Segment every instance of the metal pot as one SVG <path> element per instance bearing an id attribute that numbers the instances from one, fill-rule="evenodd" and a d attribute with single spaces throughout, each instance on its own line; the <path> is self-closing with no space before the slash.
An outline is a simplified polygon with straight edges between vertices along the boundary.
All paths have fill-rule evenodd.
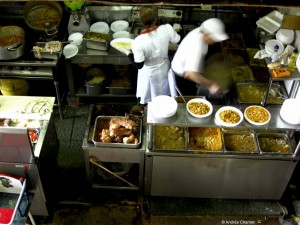
<path id="1" fill-rule="evenodd" d="M 25 3 L 24 8 L 24 15 L 25 21 L 29 27 L 35 30 L 42 31 L 44 31 L 48 36 L 53 35 L 57 33 L 58 31 L 59 24 L 61 20 L 63 12 L 63 8 L 61 6 L 59 2 L 49 1 L 41 1 L 43 2 L 35 1 L 30 1 Z"/>
<path id="2" fill-rule="evenodd" d="M 0 27 L 0 60 L 7 60 L 16 59 L 22 56 L 24 52 L 25 46 L 25 34 L 24 30 L 20 27 L 16 26 L 2 26 L 4 27 Z"/>

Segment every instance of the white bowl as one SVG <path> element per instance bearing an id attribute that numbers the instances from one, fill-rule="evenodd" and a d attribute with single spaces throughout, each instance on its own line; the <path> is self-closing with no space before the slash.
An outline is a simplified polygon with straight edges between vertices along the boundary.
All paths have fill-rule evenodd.
<path id="1" fill-rule="evenodd" d="M 270 122 L 271 116 L 271 115 L 269 111 L 265 108 L 261 106 L 255 105 L 251 105 L 253 106 L 249 106 L 245 109 L 244 114 L 245 119 L 250 123 L 257 126 L 265 125 Z M 259 118 L 261 118 L 261 121 L 259 121 Z M 252 114 L 249 114 L 250 113 Z"/>
<path id="2" fill-rule="evenodd" d="M 69 44 L 65 46 L 63 50 L 63 55 L 68 59 L 75 56 L 78 52 L 78 48 L 77 45 L 71 44 Z"/>
<path id="3" fill-rule="evenodd" d="M 133 40 L 134 39 L 126 38 L 116 38 L 118 39 L 113 39 L 110 43 L 111 47 L 117 48 L 119 47 L 128 48 L 126 49 L 131 49 L 131 44 Z"/>
<path id="4" fill-rule="evenodd" d="M 77 33 L 72 33 L 68 38 L 68 40 L 77 45 L 81 45 L 83 41 L 83 34 L 79 32 L 75 32 Z"/>
<path id="5" fill-rule="evenodd" d="M 108 34 L 109 32 L 109 27 L 107 23 L 103 22 L 95 22 L 97 23 L 93 23 L 90 27 L 90 31 L 92 32 L 96 32 L 99 33 Z"/>
<path id="6" fill-rule="evenodd" d="M 154 118 L 157 119 L 166 119 L 171 117 L 174 116 L 177 111 L 178 104 L 174 98 L 166 95 L 160 95 L 155 97 L 154 97 L 151 102 L 151 112 Z"/>
<path id="7" fill-rule="evenodd" d="M 130 38 L 130 33 L 127 31 L 118 31 L 113 34 L 113 39 L 122 38 Z"/>
<path id="8" fill-rule="evenodd" d="M 122 31 L 126 31 L 128 29 L 129 25 L 129 23 L 127 21 L 123 20 L 120 20 L 113 22 L 110 27 L 110 29 L 114 32 Z"/>
<path id="9" fill-rule="evenodd" d="M 189 100 L 187 103 L 186 107 L 188 112 L 193 116 L 199 118 L 205 118 L 211 115 L 213 111 L 213 107 L 211 103 L 208 101 L 204 99 L 200 98 L 196 98 Z M 201 113 L 196 114 L 191 111 L 189 105 L 192 103 L 200 103 L 198 104 L 202 103 L 208 106 L 209 108 L 208 112 L 204 114 L 199 114 Z"/>
<path id="10" fill-rule="evenodd" d="M 243 114 L 238 108 L 230 106 L 224 106 L 222 107 L 217 111 L 215 115 L 215 119 L 218 124 L 222 126 L 229 127 L 234 127 L 240 124 L 243 120 Z M 237 113 L 238 113 L 239 117 L 240 117 L 239 121 L 238 121 L 235 123 L 231 123 L 225 122 L 225 121 L 221 119 L 220 114 L 226 110 L 228 110 L 233 111 Z"/>

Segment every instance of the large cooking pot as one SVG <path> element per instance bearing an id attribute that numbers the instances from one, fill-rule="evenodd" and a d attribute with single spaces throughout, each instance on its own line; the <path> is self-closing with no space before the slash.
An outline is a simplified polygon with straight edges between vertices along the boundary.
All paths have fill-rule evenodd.
<path id="1" fill-rule="evenodd" d="M 9 60 L 16 59 L 22 56 L 24 52 L 25 46 L 25 34 L 24 30 L 20 27 L 16 26 L 2 26 L 4 27 L 0 27 L 0 60 Z"/>
<path id="2" fill-rule="evenodd" d="M 63 9 L 60 4 L 59 2 L 49 1 L 30 1 L 25 3 L 24 8 L 24 17 L 26 22 L 29 27 L 35 30 L 42 31 L 46 32 L 47 35 L 53 35 L 57 33 L 58 31 L 59 24 L 61 20 L 63 13 Z"/>

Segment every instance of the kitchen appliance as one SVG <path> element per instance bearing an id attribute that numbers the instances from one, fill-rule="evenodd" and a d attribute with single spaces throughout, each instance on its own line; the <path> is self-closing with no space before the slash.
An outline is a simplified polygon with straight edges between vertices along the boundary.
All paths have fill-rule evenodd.
<path id="1" fill-rule="evenodd" d="M 69 35 L 76 32 L 84 33 L 88 31 L 89 31 L 90 25 L 90 17 L 87 9 L 84 5 L 84 1 L 83 3 L 78 5 L 75 7 L 69 2 L 65 1 L 65 5 L 67 6 L 67 10 L 70 12 L 70 16 L 68 24 L 68 33 Z"/>

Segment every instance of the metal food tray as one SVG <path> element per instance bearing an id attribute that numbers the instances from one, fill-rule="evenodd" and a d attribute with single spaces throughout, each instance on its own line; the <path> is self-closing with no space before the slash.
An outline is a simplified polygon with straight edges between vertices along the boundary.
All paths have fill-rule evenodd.
<path id="1" fill-rule="evenodd" d="M 34 57 L 38 59 L 52 59 L 57 60 L 61 57 L 62 53 L 62 48 L 61 46 L 60 51 L 53 52 L 45 51 L 40 50 L 42 51 L 40 51 L 32 50 L 34 54 Z M 44 48 L 46 44 L 47 43 L 35 43 L 35 46 L 40 46 L 38 47 Z"/>
<path id="2" fill-rule="evenodd" d="M 255 133 L 253 132 L 236 132 L 226 131 L 228 132 L 223 131 L 222 134 L 223 141 L 224 145 L 224 151 L 225 153 L 236 154 L 256 154 L 260 153 L 259 150 L 256 139 Z M 247 140 L 245 139 L 248 137 L 251 139 L 249 140 L 253 140 L 254 147 L 253 151 L 242 150 L 242 149 L 237 147 L 236 149 L 229 149 L 228 143 L 228 141 L 226 145 L 226 140 L 228 140 L 226 136 L 230 136 L 228 135 L 237 135 L 241 136 L 241 142 L 246 143 Z M 238 142 L 238 140 L 237 140 L 233 143 L 237 144 Z M 249 145 L 250 143 L 246 144 Z"/>
<path id="3" fill-rule="evenodd" d="M 111 35 L 107 34 L 100 33 L 94 32 L 85 32 L 83 36 L 83 40 L 85 41 L 86 45 L 87 48 L 91 49 L 107 51 L 108 50 L 110 46 L 110 42 L 112 39 Z M 97 40 L 98 39 L 100 40 Z"/>
<path id="4" fill-rule="evenodd" d="M 288 135 L 283 133 L 258 133 L 257 136 L 258 147 L 259 147 L 261 153 L 264 154 L 293 154 L 290 141 Z M 260 140 L 262 138 L 268 138 L 281 139 L 285 141 L 287 146 L 287 150 L 286 152 L 282 151 L 274 151 L 276 147 L 274 145 L 272 149 L 264 149 L 264 147 L 262 147 L 262 144 Z M 279 143 L 278 146 L 280 146 Z"/>
<path id="5" fill-rule="evenodd" d="M 92 140 L 94 144 L 94 145 L 99 146 L 106 147 L 125 148 L 138 148 L 141 143 L 142 135 L 142 119 L 139 119 L 140 121 L 139 129 L 137 137 L 138 138 L 138 142 L 137 144 L 133 144 L 115 143 L 105 143 L 101 141 L 99 135 L 97 134 L 102 132 L 102 129 L 108 129 L 109 127 L 109 123 L 112 118 L 123 118 L 125 117 L 117 116 L 99 116 L 95 119 L 95 123 L 93 132 L 93 136 Z"/>
<path id="6" fill-rule="evenodd" d="M 40 130 L 36 128 L 37 129 L 28 128 L 28 133 L 31 131 L 37 134 L 37 139 L 38 140 L 34 141 L 30 138 L 30 140 L 32 144 L 36 144 L 38 141 L 40 134 Z"/>
<path id="7" fill-rule="evenodd" d="M 222 139 L 222 132 L 220 128 L 215 128 L 197 127 L 190 127 L 187 129 L 188 135 L 188 148 L 190 151 L 204 153 L 223 153 L 223 144 L 224 146 Z M 211 150 L 202 148 L 198 146 L 193 146 L 191 142 L 191 129 L 217 129 L 218 133 L 219 133 L 216 138 L 220 139 L 221 145 L 220 149 L 216 150 Z M 207 136 L 211 137 L 214 135 L 209 135 Z"/>
<path id="8" fill-rule="evenodd" d="M 161 125 L 155 125 L 153 131 L 153 150 L 160 151 L 186 151 L 187 147 L 187 131 L 186 127 L 180 127 L 179 128 L 184 130 L 183 139 L 184 137 L 184 147 L 182 149 L 178 148 L 157 148 L 155 140 L 156 140 L 156 127 Z M 160 126 L 163 127 L 173 127 L 173 126 Z M 177 140 L 177 137 L 173 137 L 174 139 L 176 138 Z M 174 126 L 174 128 L 175 127 L 177 126 Z"/>
<path id="9" fill-rule="evenodd" d="M 252 82 L 256 81 L 255 80 L 252 70 L 249 66 L 236 66 L 231 68 L 231 72 L 232 78 L 235 83 Z"/>
<path id="10" fill-rule="evenodd" d="M 264 91 L 266 91 L 269 84 L 265 83 L 253 83 L 247 82 L 249 83 L 238 83 L 237 82 L 236 87 L 238 98 L 239 103 L 245 103 L 250 104 L 261 103 L 263 100 L 265 95 Z M 279 91 L 278 96 L 273 97 L 269 94 L 267 103 L 270 104 L 281 104 L 285 101 L 284 100 L 283 98 L 287 98 L 287 95 L 285 91 L 281 86 L 280 84 L 273 83 L 271 87 L 271 89 L 277 90 Z M 245 93 L 242 93 L 243 87 L 245 91 Z"/>

